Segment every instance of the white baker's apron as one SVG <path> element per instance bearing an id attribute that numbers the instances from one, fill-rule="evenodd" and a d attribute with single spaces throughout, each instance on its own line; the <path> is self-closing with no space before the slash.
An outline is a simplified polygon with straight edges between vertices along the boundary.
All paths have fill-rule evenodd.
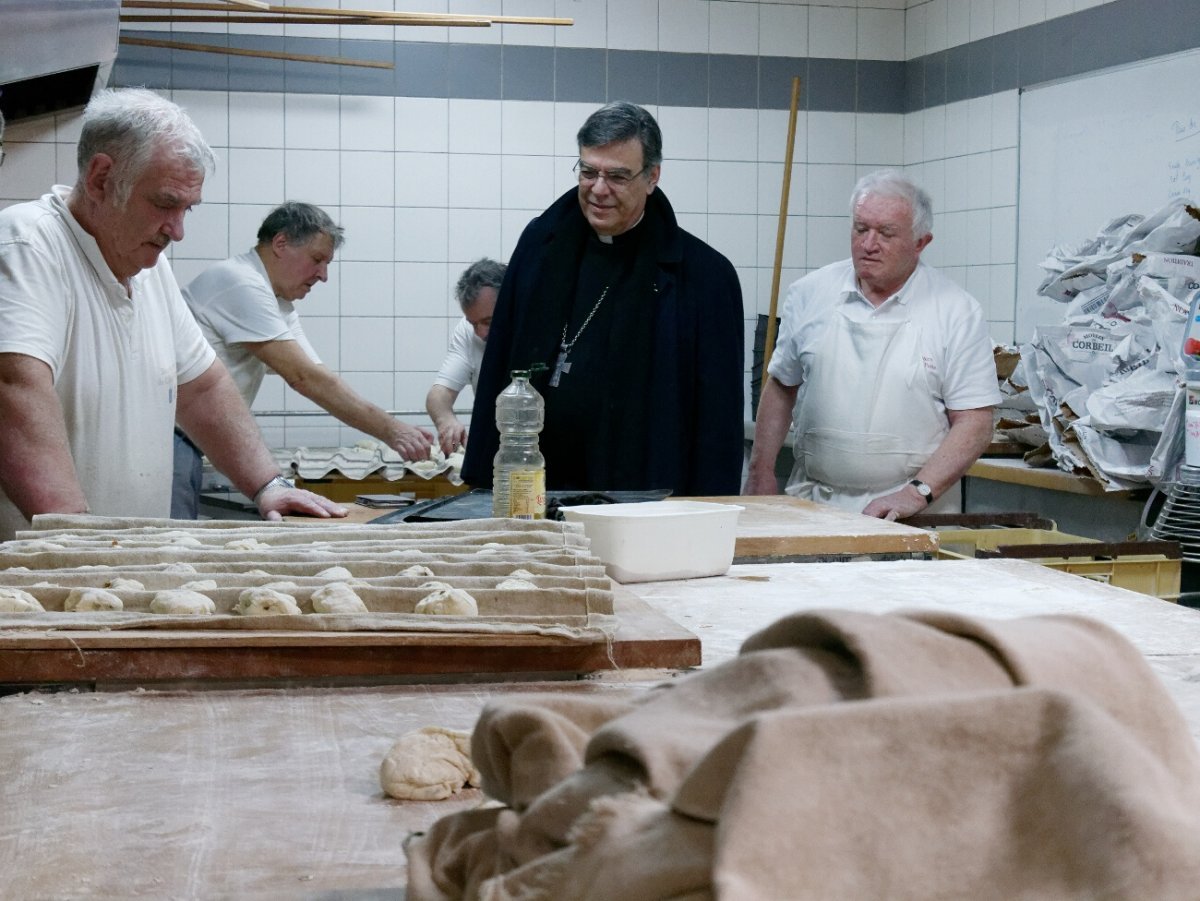
<path id="1" fill-rule="evenodd" d="M 916 327 L 908 320 L 854 322 L 838 309 L 805 380 L 798 416 L 795 445 L 796 462 L 786 490 L 787 494 L 859 512 L 874 498 L 897 491 L 914 477 L 948 433 L 949 426 L 927 383 Z M 957 484 L 922 512 L 958 512 L 961 507 L 961 490 Z"/>

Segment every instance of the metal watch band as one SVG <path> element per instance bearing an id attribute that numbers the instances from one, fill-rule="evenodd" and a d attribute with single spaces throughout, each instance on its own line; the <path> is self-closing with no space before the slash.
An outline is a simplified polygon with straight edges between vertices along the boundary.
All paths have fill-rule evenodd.
<path id="1" fill-rule="evenodd" d="M 261 495 L 268 490 L 274 487 L 282 487 L 288 489 L 292 489 L 293 485 L 280 475 L 276 475 L 257 490 L 251 499 L 253 503 L 257 503 Z"/>

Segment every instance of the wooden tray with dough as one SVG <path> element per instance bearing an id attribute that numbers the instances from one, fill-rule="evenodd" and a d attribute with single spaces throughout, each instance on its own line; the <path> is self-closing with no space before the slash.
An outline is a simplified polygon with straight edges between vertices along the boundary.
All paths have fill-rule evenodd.
<path id="1" fill-rule="evenodd" d="M 613 640 L 584 641 L 545 635 L 441 633 L 153 630 L 49 632 L 0 631 L 0 684 L 71 683 L 139 683 L 195 681 L 251 682 L 281 680 L 359 682 L 537 674 L 544 678 L 567 677 L 604 670 L 689 668 L 700 664 L 700 640 L 687 630 L 620 587 L 613 594 L 617 627 Z"/>
<path id="2" fill-rule="evenodd" d="M 526 674 L 561 678 L 600 670 L 684 668 L 700 664 L 699 638 L 608 580 L 578 524 L 481 521 L 466 524 L 338 527 L 207 522 L 182 530 L 170 521 L 47 520 L 0 547 L 0 585 L 33 593 L 44 611 L 0 614 L 0 683 L 82 682 L 161 683 L 174 681 L 373 680 L 461 679 Z M 211 616 L 163 616 L 149 612 L 156 593 L 205 576 L 213 582 L 203 589 L 217 611 Z M 284 579 L 302 614 L 285 616 L 240 616 L 234 612 L 242 589 L 266 585 Z M 478 601 L 478 617 L 415 615 L 414 604 L 429 592 L 429 578 L 469 590 Z M 97 613 L 65 612 L 67 594 L 76 587 L 102 588 L 115 577 L 137 578 L 137 585 L 110 588 L 123 601 L 123 610 Z M 330 579 L 349 579 L 368 608 L 360 614 L 315 614 L 312 594 Z M 498 581 L 527 566 L 525 587 L 500 589 Z M 434 569 L 423 574 L 406 571 L 415 559 Z M 331 577 L 323 569 L 335 564 L 345 573 Z"/>

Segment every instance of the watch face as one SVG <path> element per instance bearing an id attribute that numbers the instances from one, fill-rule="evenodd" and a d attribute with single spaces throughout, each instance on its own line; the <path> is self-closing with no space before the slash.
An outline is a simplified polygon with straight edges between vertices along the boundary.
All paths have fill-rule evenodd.
<path id="1" fill-rule="evenodd" d="M 915 480 L 911 483 L 915 487 L 919 494 L 928 499 L 932 494 L 932 490 L 926 483 Z"/>

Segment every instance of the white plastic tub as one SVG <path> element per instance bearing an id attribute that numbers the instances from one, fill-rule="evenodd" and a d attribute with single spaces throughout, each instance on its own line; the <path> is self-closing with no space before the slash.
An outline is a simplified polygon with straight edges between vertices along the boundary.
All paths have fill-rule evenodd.
<path id="1" fill-rule="evenodd" d="M 624 583 L 694 578 L 719 575 L 727 571 L 733 560 L 738 516 L 744 508 L 737 505 L 684 500 L 666 500 L 655 502 L 603 505 L 570 506 L 560 508 L 566 521 L 581 522 L 595 554 L 604 562 L 609 577 Z"/>

